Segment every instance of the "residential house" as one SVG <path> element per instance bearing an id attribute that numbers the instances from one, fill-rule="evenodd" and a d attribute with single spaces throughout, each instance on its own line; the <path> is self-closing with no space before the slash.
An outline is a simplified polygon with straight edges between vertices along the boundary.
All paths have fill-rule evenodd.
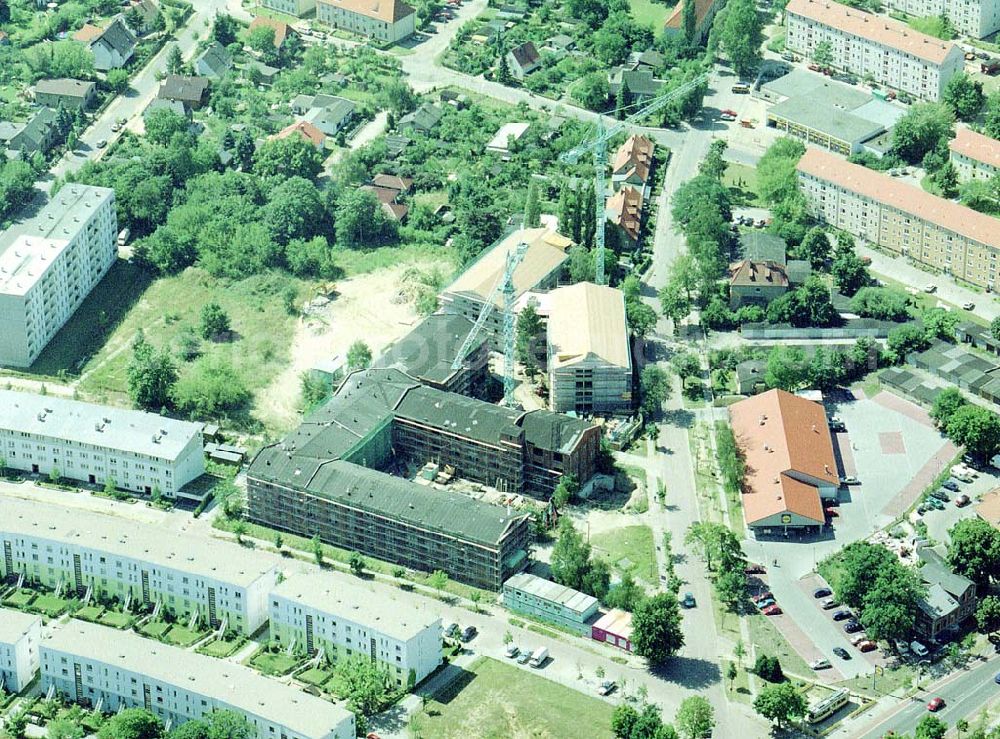
<path id="1" fill-rule="evenodd" d="M 301 17 L 316 9 L 316 0 L 262 0 L 263 6 L 272 10 L 297 17 Z"/>
<path id="2" fill-rule="evenodd" d="M 335 136 L 349 125 L 353 118 L 356 107 L 354 102 L 346 98 L 323 94 L 319 94 L 314 96 L 300 95 L 293 99 L 291 106 L 294 112 L 303 116 L 303 120 L 310 122 L 327 136 Z"/>
<path id="3" fill-rule="evenodd" d="M 57 113 L 52 109 L 43 107 L 35 111 L 25 123 L 14 124 L 6 122 L 0 122 L 0 150 L 6 149 L 10 152 L 16 152 L 21 158 L 27 158 L 36 153 L 46 154 L 58 140 Z"/>
<path id="4" fill-rule="evenodd" d="M 771 261 L 756 261 L 745 259 L 729 266 L 729 303 L 731 309 L 736 310 L 744 305 L 754 305 L 765 306 L 788 291 L 789 281 L 784 265 Z"/>
<path id="5" fill-rule="evenodd" d="M 38 104 L 57 109 L 61 106 L 69 110 L 75 110 L 92 106 L 96 99 L 96 83 L 69 78 L 58 78 L 54 79 L 42 79 L 37 81 L 34 88 L 34 99 Z"/>
<path id="6" fill-rule="evenodd" d="M 416 10 L 400 0 L 317 0 L 317 20 L 330 26 L 346 30 L 359 35 L 370 37 L 382 43 L 396 43 L 412 35 L 415 30 Z"/>
<path id="7" fill-rule="evenodd" d="M 743 395 L 754 395 L 766 388 L 764 379 L 766 371 L 766 362 L 761 360 L 747 360 L 737 364 L 735 371 L 736 378 L 736 393 Z"/>
<path id="8" fill-rule="evenodd" d="M 233 61 L 223 45 L 214 40 L 195 58 L 193 67 L 197 75 L 212 80 L 221 80 L 233 66 Z"/>
<path id="9" fill-rule="evenodd" d="M 972 130 L 959 124 L 955 130 L 955 136 L 948 143 L 951 161 L 961 182 L 972 180 L 992 180 L 1000 171 L 1000 141 Z"/>
<path id="10" fill-rule="evenodd" d="M 131 0 L 129 11 L 135 10 L 141 20 L 141 25 L 138 31 L 142 34 L 148 34 L 157 26 L 157 19 L 161 11 L 154 0 Z"/>
<path id="11" fill-rule="evenodd" d="M 165 109 L 170 111 L 180 116 L 190 118 L 191 114 L 190 110 L 181 102 L 177 100 L 169 100 L 158 98 L 153 98 L 143 111 L 142 115 L 144 120 L 147 120 L 150 115 L 158 110 Z"/>
<path id="12" fill-rule="evenodd" d="M 706 40 L 714 18 L 719 8 L 725 4 L 724 0 L 679 0 L 664 23 L 664 31 L 665 35 L 683 36 L 685 32 L 683 17 L 683 12 L 685 4 L 690 1 L 695 2 L 695 42 L 702 43 Z"/>
<path id="13" fill-rule="evenodd" d="M 505 159 L 509 155 L 511 144 L 515 143 L 521 139 L 530 127 L 530 123 L 526 122 L 509 122 L 502 126 L 486 146 L 486 151 L 502 154 Z"/>
<path id="14" fill-rule="evenodd" d="M 502 602 L 505 608 L 516 613 L 526 615 L 539 620 L 548 622 L 585 636 L 591 633 L 590 623 L 598 610 L 599 603 L 597 599 L 587 594 L 535 575 L 522 572 L 514 575 L 503 583 Z"/>
<path id="15" fill-rule="evenodd" d="M 94 67 L 99 71 L 107 71 L 114 68 L 124 67 L 134 54 L 137 43 L 137 38 L 125 24 L 123 16 L 119 15 L 114 17 L 109 25 L 104 30 L 90 24 L 86 24 L 74 35 L 74 39 L 81 42 L 90 49 L 94 56 Z"/>
<path id="16" fill-rule="evenodd" d="M 782 535 L 791 532 L 819 532 L 825 524 L 825 513 L 821 502 L 823 498 L 836 498 L 839 485 L 839 474 L 825 410 L 821 404 L 775 388 L 729 406 L 730 420 L 736 441 L 747 463 L 741 500 L 745 523 L 755 537 Z"/>
<path id="17" fill-rule="evenodd" d="M 568 53 L 576 48 L 576 43 L 573 38 L 565 34 L 556 34 L 545 41 L 544 47 L 556 52 Z"/>
<path id="18" fill-rule="evenodd" d="M 42 619 L 38 616 L 0 607 L 0 694 L 18 694 L 31 683 L 39 669 L 39 644 L 41 637 Z"/>
<path id="19" fill-rule="evenodd" d="M 628 62 L 628 66 L 634 70 L 648 70 L 655 73 L 665 67 L 666 61 L 662 54 L 652 48 L 642 52 L 633 52 L 629 55 Z"/>
<path id="20" fill-rule="evenodd" d="M 919 608 L 914 629 L 922 638 L 930 640 L 937 639 L 947 630 L 957 631 L 961 623 L 974 614 L 977 603 L 976 584 L 967 578 L 954 572 L 944 559 L 932 548 L 924 546 L 918 548 L 917 552 L 920 562 L 917 572 L 927 589 L 926 594 L 918 602 Z"/>
<path id="21" fill-rule="evenodd" d="M 249 27 L 249 32 L 252 33 L 259 28 L 271 28 L 274 32 L 274 38 L 273 42 L 276 49 L 281 49 L 292 30 L 288 24 L 278 20 L 264 16 L 259 15 L 254 18 Z"/>
<path id="22" fill-rule="evenodd" d="M 613 190 L 616 192 L 626 185 L 640 190 L 644 197 L 648 197 L 651 183 L 650 174 L 654 161 L 654 145 L 652 141 L 644 136 L 636 134 L 629 137 L 616 152 L 612 164 L 611 178 Z"/>
<path id="23" fill-rule="evenodd" d="M 408 212 L 408 206 L 397 202 L 400 191 L 394 189 L 381 187 L 370 185 L 364 185 L 359 190 L 373 194 L 379 202 L 386 213 L 395 220 L 400 221 L 404 220 Z"/>
<path id="24" fill-rule="evenodd" d="M 507 52 L 506 59 L 507 65 L 513 77 L 519 81 L 523 81 L 527 75 L 539 68 L 541 65 L 541 57 L 533 42 L 529 41 L 519 45 Z"/>
<path id="25" fill-rule="evenodd" d="M 378 174 L 372 178 L 371 182 L 372 186 L 393 190 L 406 195 L 411 189 L 414 182 L 410 179 L 388 174 Z"/>
<path id="26" fill-rule="evenodd" d="M 243 70 L 245 78 L 251 80 L 256 84 L 267 86 L 272 85 L 280 71 L 280 69 L 258 60 L 251 60 L 246 65 Z"/>
<path id="27" fill-rule="evenodd" d="M 785 10 L 787 28 L 786 49 L 811 59 L 820 43 L 827 42 L 832 52 L 831 68 L 862 77 L 870 76 L 879 84 L 901 91 L 920 99 L 939 101 L 949 80 L 964 68 L 963 52 L 958 45 L 915 31 L 903 22 L 828 0 L 790 0 Z"/>
<path id="28" fill-rule="evenodd" d="M 622 234 L 634 245 L 638 243 L 641 234 L 643 219 L 644 198 L 641 191 L 630 186 L 624 186 L 608 199 L 606 210 L 606 218 L 619 227 Z"/>
<path id="29" fill-rule="evenodd" d="M 620 290 L 603 285 L 582 282 L 573 285 L 560 287 L 547 294 L 548 318 L 546 326 L 548 384 L 550 410 L 564 412 L 609 414 L 629 411 L 632 406 L 632 363 L 624 296 Z"/>
<path id="30" fill-rule="evenodd" d="M 269 139 L 283 139 L 291 137 L 298 137 L 311 144 L 320 151 L 325 147 L 326 137 L 324 133 L 314 125 L 307 121 L 299 121 L 289 125 L 276 134 L 269 137 Z"/>
<path id="31" fill-rule="evenodd" d="M 436 104 L 424 102 L 415 110 L 405 115 L 398 121 L 397 128 L 400 131 L 407 131 L 414 130 L 428 135 L 437 125 L 443 115 L 443 109 Z"/>
<path id="32" fill-rule="evenodd" d="M 197 110 L 206 102 L 209 85 L 209 80 L 204 77 L 173 75 L 167 75 L 163 80 L 157 93 L 157 98 L 163 100 L 181 102 L 187 110 Z"/>
<path id="33" fill-rule="evenodd" d="M 744 231 L 739 237 L 740 251 L 741 258 L 759 262 L 770 261 L 782 265 L 786 264 L 787 243 L 781 236 L 757 229 Z"/>
<path id="34" fill-rule="evenodd" d="M 632 634 L 632 614 L 618 609 L 611 609 L 607 613 L 603 613 L 597 621 L 592 625 L 591 632 L 592 639 L 621 649 L 627 652 L 632 652 L 631 638 Z"/>
<path id="35" fill-rule="evenodd" d="M 651 100 L 659 94 L 662 89 L 664 82 L 655 78 L 652 70 L 643 68 L 632 70 L 625 67 L 618 67 L 609 74 L 609 91 L 612 97 L 616 98 L 620 90 L 622 90 L 623 102 L 626 106 L 635 106 Z"/>

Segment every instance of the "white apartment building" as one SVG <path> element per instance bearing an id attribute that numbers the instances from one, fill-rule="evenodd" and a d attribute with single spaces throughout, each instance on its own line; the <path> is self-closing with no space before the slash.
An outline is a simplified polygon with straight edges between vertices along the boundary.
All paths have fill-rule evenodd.
<path id="1" fill-rule="evenodd" d="M 31 682 L 39 668 L 39 646 L 42 622 L 40 617 L 11 610 L 0 608 L 0 695 L 7 693 L 19 693 Z"/>
<path id="2" fill-rule="evenodd" d="M 914 261 L 992 291 L 1000 291 L 1000 281 L 997 277 L 997 264 L 1000 251 L 1000 230 L 997 219 L 927 192 L 918 187 L 850 162 L 820 149 L 808 148 L 797 166 L 801 190 L 806 197 L 811 215 L 866 242 L 878 245 L 896 255 L 907 255 Z"/>
<path id="3" fill-rule="evenodd" d="M 284 647 L 310 655 L 322 650 L 331 663 L 349 655 L 364 654 L 388 669 L 398 685 L 411 688 L 432 673 L 442 662 L 442 626 L 440 617 L 381 591 L 354 583 L 347 577 L 312 570 L 293 575 L 276 586 L 270 593 L 270 630 L 272 638 Z"/>
<path id="4" fill-rule="evenodd" d="M 300 17 L 316 9 L 316 0 L 262 0 L 262 5 L 267 8 L 293 16 Z"/>
<path id="5" fill-rule="evenodd" d="M 121 602 L 128 600 L 133 610 L 158 603 L 184 621 L 195 613 L 203 623 L 215 627 L 222 625 L 249 636 L 267 620 L 267 597 L 277 580 L 277 568 L 270 557 L 221 540 L 187 534 L 145 522 L 92 511 L 4 497 L 0 501 L 0 547 L 2 551 L 2 579 L 14 580 L 24 573 L 25 581 L 85 597 L 87 593 Z"/>
<path id="6" fill-rule="evenodd" d="M 41 668 L 43 693 L 53 687 L 58 694 L 73 702 L 111 712 L 124 708 L 144 708 L 159 717 L 169 728 L 200 718 L 217 710 L 230 710 L 243 715 L 256 726 L 260 739 L 353 739 L 355 732 L 355 716 L 344 708 L 257 673 L 247 667 L 146 639 L 132 633 L 75 620 L 57 628 L 41 642 Z"/>
<path id="7" fill-rule="evenodd" d="M 949 152 L 950 160 L 956 170 L 959 180 L 963 182 L 975 179 L 990 180 L 1000 172 L 1000 141 L 979 133 L 961 125 L 956 127 L 956 136 L 949 141 Z"/>
<path id="8" fill-rule="evenodd" d="M 356 34 L 373 38 L 384 43 L 395 43 L 412 35 L 415 30 L 416 13 L 413 8 L 400 0 L 317 0 L 316 13 L 317 20 L 332 27 L 346 30 Z"/>
<path id="9" fill-rule="evenodd" d="M 984 38 L 1000 28 L 1000 2 L 996 0 L 889 0 L 884 4 L 889 8 L 901 11 L 917 17 L 942 16 L 947 18 L 959 35 L 977 38 Z"/>
<path id="10" fill-rule="evenodd" d="M 61 398 L 0 389 L 0 455 L 8 468 L 49 475 L 55 469 L 60 477 L 101 485 L 112 477 L 118 488 L 148 494 L 157 489 L 166 497 L 199 500 L 202 494 L 181 492 L 182 486 L 203 474 L 205 468 L 201 424 L 181 421 L 146 412 L 108 407 Z"/>
<path id="11" fill-rule="evenodd" d="M 113 189 L 75 184 L 68 184 L 33 218 L 0 234 L 0 337 L 0 366 L 29 367 L 47 344 L 106 273 L 116 258 L 117 223 Z"/>
<path id="12" fill-rule="evenodd" d="M 844 5 L 832 0 L 790 0 L 786 8 L 787 35 L 786 48 L 812 59 L 818 45 L 825 41 L 830 43 L 833 68 L 864 77 L 868 75 L 878 83 L 926 100 L 938 100 L 951 77 L 963 69 L 964 59 L 961 49 L 955 44 L 914 31 L 901 22 Z"/>

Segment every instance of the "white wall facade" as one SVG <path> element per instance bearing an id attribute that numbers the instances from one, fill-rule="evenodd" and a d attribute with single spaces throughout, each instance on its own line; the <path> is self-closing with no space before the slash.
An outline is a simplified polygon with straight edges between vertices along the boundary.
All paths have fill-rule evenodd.
<path id="1" fill-rule="evenodd" d="M 938 16 L 945 15 L 959 34 L 976 38 L 984 38 L 1000 28 L 1000 1 L 996 0 L 888 0 L 886 7 L 919 17 Z"/>
<path id="2" fill-rule="evenodd" d="M 0 677 L 3 689 L 9 693 L 22 692 L 34 677 L 39 668 L 39 646 L 42 622 L 40 617 L 0 608 Z"/>
<path id="3" fill-rule="evenodd" d="M 263 6 L 276 11 L 299 17 L 315 9 L 316 5 L 316 0 L 263 0 Z"/>
<path id="4" fill-rule="evenodd" d="M 346 30 L 361 35 L 377 39 L 381 41 L 394 43 L 406 38 L 414 33 L 415 27 L 416 13 L 411 13 L 400 18 L 395 22 L 386 21 L 357 12 L 344 7 L 339 7 L 323 0 L 319 0 L 317 4 L 317 20 L 330 26 Z"/>

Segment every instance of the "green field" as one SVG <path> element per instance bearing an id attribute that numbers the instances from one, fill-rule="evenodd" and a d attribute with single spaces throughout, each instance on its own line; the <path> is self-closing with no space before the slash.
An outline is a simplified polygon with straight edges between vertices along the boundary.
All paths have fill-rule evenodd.
<path id="1" fill-rule="evenodd" d="M 293 670 L 302 660 L 294 656 L 288 656 L 283 652 L 274 653 L 262 651 L 252 657 L 249 664 L 267 675 L 283 675 Z"/>
<path id="2" fill-rule="evenodd" d="M 653 28 L 654 35 L 658 35 L 666 19 L 674 7 L 673 3 L 652 2 L 654 0 L 629 0 L 629 6 L 631 14 L 638 24 Z"/>
<path id="3" fill-rule="evenodd" d="M 778 629 L 769 621 L 767 616 L 758 613 L 751 615 L 747 618 L 750 631 L 750 635 L 758 654 L 765 654 L 778 657 L 782 667 L 786 672 L 807 677 L 813 674 L 807 663 L 802 658 L 791 646 Z"/>
<path id="4" fill-rule="evenodd" d="M 32 609 L 41 612 L 48 617 L 53 618 L 63 614 L 66 610 L 69 604 L 68 599 L 59 598 L 51 594 L 40 594 L 31 605 Z"/>
<path id="5" fill-rule="evenodd" d="M 739 205 L 764 207 L 766 205 L 760 198 L 757 191 L 757 173 L 756 168 L 737 163 L 728 163 L 723 179 L 723 184 L 728 187 L 734 196 L 734 203 Z"/>
<path id="6" fill-rule="evenodd" d="M 315 667 L 304 671 L 296 676 L 298 680 L 307 684 L 319 687 L 328 681 L 332 676 L 331 672 Z"/>
<path id="7" fill-rule="evenodd" d="M 107 610 L 98 619 L 100 623 L 118 629 L 124 629 L 129 627 L 135 618 L 130 614 Z"/>
<path id="8" fill-rule="evenodd" d="M 591 544 L 596 554 L 607 560 L 612 567 L 622 573 L 629 572 L 636 578 L 652 583 L 657 583 L 655 551 L 652 530 L 646 525 L 632 525 L 592 536 Z"/>
<path id="9" fill-rule="evenodd" d="M 917 31 L 940 39 L 947 40 L 954 38 L 955 34 L 949 23 L 939 16 L 929 16 L 925 17 L 914 17 L 907 20 L 908 25 L 912 28 Z"/>
<path id="10" fill-rule="evenodd" d="M 225 658 L 230 656 L 235 653 L 244 642 L 243 638 L 232 641 L 227 641 L 222 639 L 218 639 L 199 647 L 196 651 L 202 654 L 219 658 Z"/>
<path id="11" fill-rule="evenodd" d="M 501 739 L 509 737 L 551 738 L 573 736 L 585 736 L 589 739 L 603 739 L 613 737 L 610 729 L 612 706 L 608 703 L 491 659 L 483 658 L 474 663 L 458 680 L 427 703 L 422 711 L 413 716 L 410 727 L 412 736 L 422 739 L 444 739 L 474 737 L 478 739 Z"/>

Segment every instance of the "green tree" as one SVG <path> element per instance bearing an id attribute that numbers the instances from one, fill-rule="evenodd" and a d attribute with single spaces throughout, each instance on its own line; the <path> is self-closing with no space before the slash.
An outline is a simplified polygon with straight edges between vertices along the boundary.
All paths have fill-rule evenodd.
<path id="1" fill-rule="evenodd" d="M 562 509 L 575 498 L 579 491 L 580 487 L 575 475 L 568 473 L 564 473 L 561 477 L 553 493 L 551 500 L 557 509 Z"/>
<path id="2" fill-rule="evenodd" d="M 606 597 L 605 602 L 608 607 L 621 609 L 629 612 L 633 611 L 646 596 L 643 587 L 636 582 L 630 573 L 626 572 L 618 583 L 611 587 Z"/>
<path id="3" fill-rule="evenodd" d="M 244 376 L 234 366 L 231 360 L 226 355 L 210 354 L 200 357 L 194 361 L 176 384 L 174 392 L 174 400 L 177 407 L 193 417 L 218 417 L 223 414 L 239 412 L 245 409 L 251 398 Z"/>
<path id="4" fill-rule="evenodd" d="M 967 121 L 975 119 L 986 102 L 982 82 L 973 79 L 963 71 L 951 77 L 942 94 L 942 100 L 951 110 L 957 118 Z"/>
<path id="5" fill-rule="evenodd" d="M 720 139 L 714 139 L 711 144 L 708 152 L 700 164 L 697 173 L 705 175 L 719 181 L 721 181 L 729 164 L 724 159 L 725 152 L 728 146 L 724 140 Z"/>
<path id="6" fill-rule="evenodd" d="M 570 92 L 572 98 L 585 108 L 596 111 L 603 111 L 606 107 L 609 95 L 609 90 L 607 73 L 603 71 L 596 71 L 585 74 L 573 85 Z"/>
<path id="7" fill-rule="evenodd" d="M 314 535 L 311 541 L 311 547 L 316 562 L 320 567 L 324 567 L 324 551 L 322 543 L 318 535 Z"/>
<path id="8" fill-rule="evenodd" d="M 233 16 L 223 13 L 216 13 L 212 26 L 211 37 L 220 44 L 224 46 L 228 46 L 237 41 L 237 35 L 240 29 L 239 24 Z"/>
<path id="9" fill-rule="evenodd" d="M 669 377 L 663 369 L 655 365 L 646 365 L 640 373 L 640 408 L 645 419 L 655 418 L 659 413 L 665 400 L 669 397 L 670 389 Z"/>
<path id="10" fill-rule="evenodd" d="M 134 708 L 127 708 L 108 719 L 101 727 L 97 735 L 99 739 L 160 739 L 163 735 L 163 725 L 159 718 L 144 709 Z"/>
<path id="11" fill-rule="evenodd" d="M 832 45 L 829 40 L 824 40 L 815 45 L 813 52 L 812 57 L 816 64 L 823 69 L 827 69 L 833 66 L 833 54 Z"/>
<path id="12" fill-rule="evenodd" d="M 275 48 L 275 29 L 269 26 L 261 25 L 251 30 L 247 38 L 247 45 L 252 49 L 266 56 L 273 55 Z"/>
<path id="13" fill-rule="evenodd" d="M 799 248 L 799 251 L 802 257 L 810 262 L 815 270 L 824 265 L 830 254 L 830 243 L 825 229 L 821 225 L 811 229 L 806 235 Z"/>
<path id="14" fill-rule="evenodd" d="M 754 700 L 753 707 L 757 713 L 781 727 L 785 727 L 789 722 L 804 716 L 807 708 L 805 697 L 789 681 L 765 686 Z"/>
<path id="15" fill-rule="evenodd" d="M 911 569 L 904 567 L 896 560 L 891 567 L 882 569 L 876 577 L 872 586 L 863 597 L 862 611 L 859 620 L 870 638 L 877 640 L 888 640 L 904 638 L 911 632 L 915 624 L 920 600 L 925 590 L 916 573 Z"/>
<path id="16" fill-rule="evenodd" d="M 509 86 L 513 84 L 514 80 L 513 76 L 510 70 L 506 55 L 502 48 L 497 62 L 495 76 L 498 83 Z"/>
<path id="17" fill-rule="evenodd" d="M 856 292 L 851 301 L 851 312 L 863 317 L 869 317 L 883 320 L 900 321 L 906 320 L 909 316 L 910 297 L 902 291 L 894 288 L 869 286 L 862 288 Z"/>
<path id="18" fill-rule="evenodd" d="M 722 47 L 739 77 L 749 76 L 759 66 L 761 59 L 761 47 L 764 39 L 759 15 L 754 0 L 730 0 L 726 8 L 727 12 L 719 39 Z"/>
<path id="19" fill-rule="evenodd" d="M 854 251 L 838 250 L 831 268 L 831 275 L 838 290 L 845 295 L 851 296 L 868 283 L 870 279 L 867 268 Z"/>
<path id="20" fill-rule="evenodd" d="M 268 139 L 253 154 L 253 172 L 262 177 L 301 177 L 308 180 L 314 180 L 323 169 L 322 156 L 313 144 L 296 135 L 284 138 Z M 237 151 L 240 152 L 240 141 L 238 137 L 237 142 Z"/>
<path id="21" fill-rule="evenodd" d="M 109 90 L 116 94 L 123 94 L 129 90 L 129 74 L 127 70 L 123 68 L 114 68 L 107 72 L 105 82 Z"/>
<path id="22" fill-rule="evenodd" d="M 398 224 L 385 210 L 371 191 L 355 190 L 342 196 L 336 208 L 335 221 L 335 229 L 338 246 L 345 248 L 363 248 L 383 245 L 395 241 L 398 235 Z"/>
<path id="23" fill-rule="evenodd" d="M 675 332 L 680 321 L 690 313 L 692 306 L 691 298 L 682 285 L 672 279 L 657 293 L 663 315 L 673 320 Z"/>
<path id="24" fill-rule="evenodd" d="M 968 453 L 981 460 L 988 460 L 1000 451 L 1000 417 L 991 411 L 980 406 L 970 404 L 957 410 L 950 419 L 946 428 L 947 436 L 955 443 L 966 448 Z"/>
<path id="25" fill-rule="evenodd" d="M 347 365 L 350 370 L 363 369 L 370 367 L 372 360 L 372 352 L 366 343 L 358 338 L 350 347 L 347 354 Z"/>
<path id="26" fill-rule="evenodd" d="M 770 388 L 778 388 L 791 392 L 802 388 L 809 379 L 809 365 L 804 352 L 800 347 L 779 345 L 772 348 L 768 354 L 764 379 L 766 385 Z"/>
<path id="27" fill-rule="evenodd" d="M 220 709 L 207 714 L 204 718 L 185 722 L 169 733 L 168 739 L 254 739 L 258 736 L 256 728 L 241 714 L 230 710 Z"/>
<path id="28" fill-rule="evenodd" d="M 538 369 L 538 356 L 543 344 L 545 328 L 544 324 L 533 305 L 528 304 L 524 307 L 518 315 L 516 323 L 515 352 L 517 360 L 523 364 L 529 375 L 533 377 Z"/>
<path id="29" fill-rule="evenodd" d="M 249 531 L 246 522 L 241 519 L 238 519 L 232 522 L 231 529 L 232 533 L 235 535 L 237 543 L 244 546 L 243 536 Z"/>
<path id="30" fill-rule="evenodd" d="M 714 710 L 708 700 L 701 696 L 691 696 L 682 700 L 675 717 L 675 722 L 678 732 L 683 739 L 699 739 L 710 735 L 715 725 Z"/>
<path id="31" fill-rule="evenodd" d="M 949 161 L 943 166 L 931 175 L 932 180 L 940 190 L 943 197 L 951 199 L 957 196 L 959 191 L 959 183 L 957 170 L 953 164 Z"/>
<path id="32" fill-rule="evenodd" d="M 918 103 L 911 106 L 910 110 L 897 122 L 893 130 L 891 152 L 898 156 L 911 164 L 919 164 L 927 153 L 936 148 L 954 135 L 954 120 L 952 110 L 944 103 Z"/>
<path id="33" fill-rule="evenodd" d="M 983 597 L 978 605 L 975 615 L 978 629 L 984 633 L 991 633 L 1000 630 L 1000 597 L 993 595 L 988 595 Z"/>
<path id="34" fill-rule="evenodd" d="M 618 739 L 631 739 L 634 729 L 639 718 L 638 712 L 629 703 L 620 703 L 615 709 L 612 715 L 611 724 L 611 729 L 614 736 Z"/>
<path id="35" fill-rule="evenodd" d="M 967 402 L 961 391 L 954 387 L 949 387 L 942 390 L 935 399 L 929 416 L 934 420 L 938 428 L 946 428 L 950 420 L 956 411 L 967 404 Z"/>
<path id="36" fill-rule="evenodd" d="M 657 320 L 655 309 L 648 305 L 640 299 L 626 300 L 626 313 L 628 326 L 633 334 L 640 339 L 644 339 L 655 327 Z"/>
<path id="37" fill-rule="evenodd" d="M 531 228 L 536 228 L 540 226 L 540 218 L 541 212 L 537 187 L 533 179 L 531 180 L 528 187 L 526 199 L 524 220 L 525 218 L 525 226 Z"/>
<path id="38" fill-rule="evenodd" d="M 83 739 L 85 733 L 82 726 L 67 718 L 56 718 L 48 723 L 46 730 L 46 739 Z"/>
<path id="39" fill-rule="evenodd" d="M 428 585 L 439 592 L 439 594 L 443 594 L 448 584 L 449 580 L 447 573 L 439 569 L 433 571 L 427 578 Z"/>
<path id="40" fill-rule="evenodd" d="M 686 43 L 690 46 L 694 46 L 697 42 L 697 26 L 696 5 L 695 0 L 683 0 L 682 15 L 682 26 Z"/>
<path id="41" fill-rule="evenodd" d="M 954 571 L 976 582 L 980 592 L 987 592 L 991 579 L 995 579 L 1000 571 L 1000 531 L 995 529 L 985 520 L 975 517 L 959 520 L 949 531 L 948 560 Z"/>
<path id="42" fill-rule="evenodd" d="M 862 541 L 849 544 L 841 551 L 840 560 L 839 578 L 830 584 L 839 601 L 857 610 L 862 607 L 865 595 L 871 590 L 880 571 L 888 569 L 898 562 L 893 554 L 883 546 Z"/>
<path id="43" fill-rule="evenodd" d="M 912 324 L 905 324 L 891 329 L 887 337 L 887 347 L 890 353 L 901 362 L 905 360 L 906 356 L 912 352 L 921 351 L 927 348 L 929 341 L 923 328 Z"/>
<path id="44" fill-rule="evenodd" d="M 228 315 L 217 302 L 212 301 L 203 305 L 200 315 L 200 330 L 202 338 L 209 340 L 214 340 L 229 333 L 231 329 L 230 319 Z"/>
<path id="45" fill-rule="evenodd" d="M 126 369 L 126 379 L 129 395 L 133 403 L 138 407 L 157 411 L 170 404 L 174 386 L 178 377 L 177 370 L 172 358 L 166 350 L 157 351 L 146 340 L 141 330 L 137 335 L 132 346 L 132 355 Z"/>
<path id="46" fill-rule="evenodd" d="M 279 244 L 286 245 L 294 239 L 308 240 L 318 236 L 328 234 L 330 230 L 327 225 L 330 220 L 319 191 L 313 182 L 300 177 L 290 177 L 273 188 L 269 194 L 267 206 L 264 210 L 264 221 L 273 240 Z"/>
<path id="47" fill-rule="evenodd" d="M 334 667 L 333 675 L 329 684 L 331 691 L 342 700 L 346 700 L 349 709 L 366 717 L 379 713 L 391 705 L 398 695 L 399 691 L 387 668 L 366 656 L 358 654 L 338 660 Z"/>
<path id="48" fill-rule="evenodd" d="M 943 739 L 947 731 L 947 724 L 936 716 L 929 714 L 923 716 L 916 726 L 914 736 L 915 739 Z"/>
<path id="49" fill-rule="evenodd" d="M 551 563 L 552 574 L 556 582 L 587 593 L 599 599 L 603 599 L 608 591 L 610 576 L 603 564 L 592 560 L 590 545 L 584 540 L 569 518 L 565 517 L 559 521 L 557 541 L 553 548 Z"/>
<path id="50" fill-rule="evenodd" d="M 150 112 L 145 118 L 145 135 L 150 142 L 161 146 L 168 146 L 175 134 L 187 132 L 189 124 L 184 116 L 168 108 L 162 108 Z"/>
<path id="51" fill-rule="evenodd" d="M 738 670 L 737 666 L 735 662 L 729 662 L 727 667 L 726 674 L 726 678 L 729 682 L 730 686 L 730 690 L 731 692 L 733 687 L 735 679 L 738 675 Z"/>
<path id="52" fill-rule="evenodd" d="M 181 74 L 183 70 L 184 64 L 183 57 L 179 48 L 176 44 L 172 44 L 168 53 L 166 64 L 167 71 L 171 74 Z"/>
<path id="53" fill-rule="evenodd" d="M 663 663 L 684 645 L 684 636 L 681 629 L 681 617 L 676 596 L 671 593 L 659 593 L 640 602 L 633 613 L 632 627 L 633 631 L 631 640 L 634 652 L 639 656 L 646 658 L 650 664 L 655 665 Z"/>
<path id="54" fill-rule="evenodd" d="M 989 95 L 986 104 L 986 108 L 984 116 L 983 132 L 987 135 L 994 139 L 1000 139 L 1000 91 L 995 91 Z"/>
<path id="55" fill-rule="evenodd" d="M 366 565 L 366 560 L 359 552 L 352 552 L 349 558 L 349 566 L 353 574 L 359 577 L 364 574 Z"/>

